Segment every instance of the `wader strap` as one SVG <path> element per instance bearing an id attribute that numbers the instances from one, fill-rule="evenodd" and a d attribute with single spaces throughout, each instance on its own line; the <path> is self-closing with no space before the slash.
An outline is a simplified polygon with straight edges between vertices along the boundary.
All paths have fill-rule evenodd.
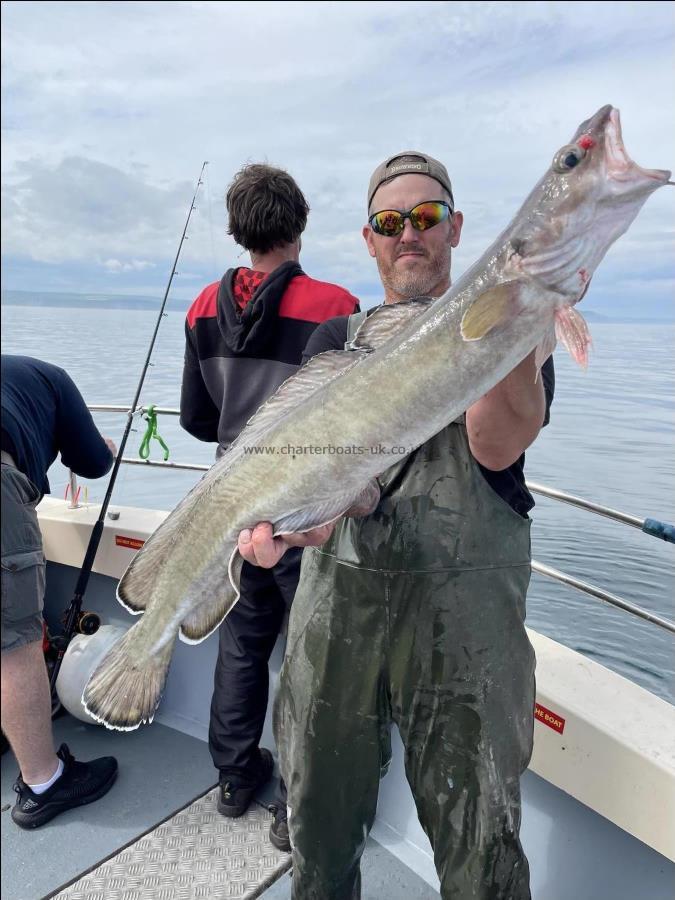
<path id="1" fill-rule="evenodd" d="M 360 311 L 349 316 L 348 321 L 348 325 L 347 340 L 343 348 L 348 351 L 355 349 L 353 343 L 359 328 L 367 317 L 367 311 Z M 460 424 L 465 425 L 465 414 L 461 414 L 458 418 L 454 420 L 454 424 Z"/>
<path id="2" fill-rule="evenodd" d="M 349 316 L 348 321 L 348 327 L 347 340 L 344 346 L 344 350 L 354 350 L 353 343 L 358 329 L 365 320 L 367 316 L 367 311 L 360 311 Z"/>

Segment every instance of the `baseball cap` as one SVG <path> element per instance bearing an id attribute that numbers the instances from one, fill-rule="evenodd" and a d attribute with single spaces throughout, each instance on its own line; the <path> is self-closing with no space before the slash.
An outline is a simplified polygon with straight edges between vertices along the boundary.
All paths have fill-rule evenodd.
<path id="1" fill-rule="evenodd" d="M 390 157 L 380 164 L 375 170 L 369 181 L 367 210 L 369 211 L 372 198 L 380 185 L 400 175 L 411 174 L 423 174 L 433 178 L 441 184 L 449 194 L 454 207 L 454 201 L 451 183 L 447 170 L 443 164 L 429 155 L 413 150 L 407 150 Z"/>

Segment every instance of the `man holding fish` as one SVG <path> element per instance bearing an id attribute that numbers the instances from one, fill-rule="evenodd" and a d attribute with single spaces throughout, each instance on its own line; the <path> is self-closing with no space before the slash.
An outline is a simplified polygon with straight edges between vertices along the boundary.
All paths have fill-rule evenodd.
<path id="1" fill-rule="evenodd" d="M 545 362 L 539 378 L 533 350 L 511 373 L 449 426 L 378 478 L 382 497 L 371 516 L 345 519 L 306 535 L 273 538 L 270 524 L 242 533 L 238 546 L 246 560 L 266 567 L 275 563 L 288 546 L 322 541 L 323 547 L 306 553 L 292 617 L 275 718 L 282 768 L 289 788 L 290 829 L 294 853 L 293 897 L 353 898 L 360 894 L 359 860 L 375 815 L 380 772 L 389 762 L 389 723 L 397 723 L 405 748 L 406 771 L 423 825 L 433 845 L 444 897 L 528 897 L 529 868 L 518 838 L 520 814 L 519 779 L 532 753 L 535 658 L 524 628 L 525 597 L 530 575 L 528 510 L 534 505 L 523 478 L 524 453 L 547 420 L 554 384 L 552 358 Z M 422 296 L 439 297 L 449 288 L 452 249 L 459 243 L 463 222 L 445 166 L 426 154 L 407 150 L 383 162 L 373 173 L 368 190 L 368 223 L 362 231 L 369 253 L 377 262 L 387 305 Z M 347 316 L 320 325 L 308 343 L 305 356 L 345 347 L 349 324 Z"/>

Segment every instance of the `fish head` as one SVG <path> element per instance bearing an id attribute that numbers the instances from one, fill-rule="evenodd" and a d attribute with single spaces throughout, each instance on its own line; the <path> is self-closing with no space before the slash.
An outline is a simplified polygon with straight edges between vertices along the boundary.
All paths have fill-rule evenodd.
<path id="1" fill-rule="evenodd" d="M 630 159 L 623 143 L 619 111 L 610 105 L 606 105 L 580 125 L 570 143 L 564 145 L 555 153 L 551 166 L 529 197 L 512 224 L 509 237 L 512 253 L 510 266 L 525 272 L 545 288 L 555 292 L 567 306 L 578 302 L 584 295 L 594 271 L 614 241 L 627 230 L 648 197 L 658 188 L 669 182 L 671 172 L 664 170 L 643 168 Z"/>

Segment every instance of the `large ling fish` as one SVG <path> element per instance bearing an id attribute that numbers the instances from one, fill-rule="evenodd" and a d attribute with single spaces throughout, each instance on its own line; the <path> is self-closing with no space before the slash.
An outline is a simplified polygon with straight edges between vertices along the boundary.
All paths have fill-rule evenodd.
<path id="1" fill-rule="evenodd" d="M 133 613 L 143 613 L 142 619 L 115 645 L 91 677 L 82 698 L 91 716 L 112 728 L 131 729 L 152 718 L 161 696 L 177 635 L 193 644 L 212 634 L 237 600 L 241 560 L 236 549 L 239 532 L 264 520 L 273 523 L 275 534 L 302 532 L 337 519 L 350 509 L 372 510 L 380 497 L 376 476 L 401 457 L 393 454 L 412 451 L 445 427 L 513 370 L 535 347 L 540 366 L 554 348 L 557 336 L 579 362 L 585 364 L 590 337 L 584 320 L 575 308 L 608 248 L 627 229 L 650 194 L 669 181 L 670 171 L 641 169 L 625 154 L 618 111 L 607 105 L 580 126 L 571 142 L 562 147 L 509 226 L 470 270 L 444 296 L 382 307 L 362 325 L 350 350 L 319 354 L 286 382 L 258 412 L 231 447 L 159 527 L 133 560 L 118 587 L 118 600 Z"/>

